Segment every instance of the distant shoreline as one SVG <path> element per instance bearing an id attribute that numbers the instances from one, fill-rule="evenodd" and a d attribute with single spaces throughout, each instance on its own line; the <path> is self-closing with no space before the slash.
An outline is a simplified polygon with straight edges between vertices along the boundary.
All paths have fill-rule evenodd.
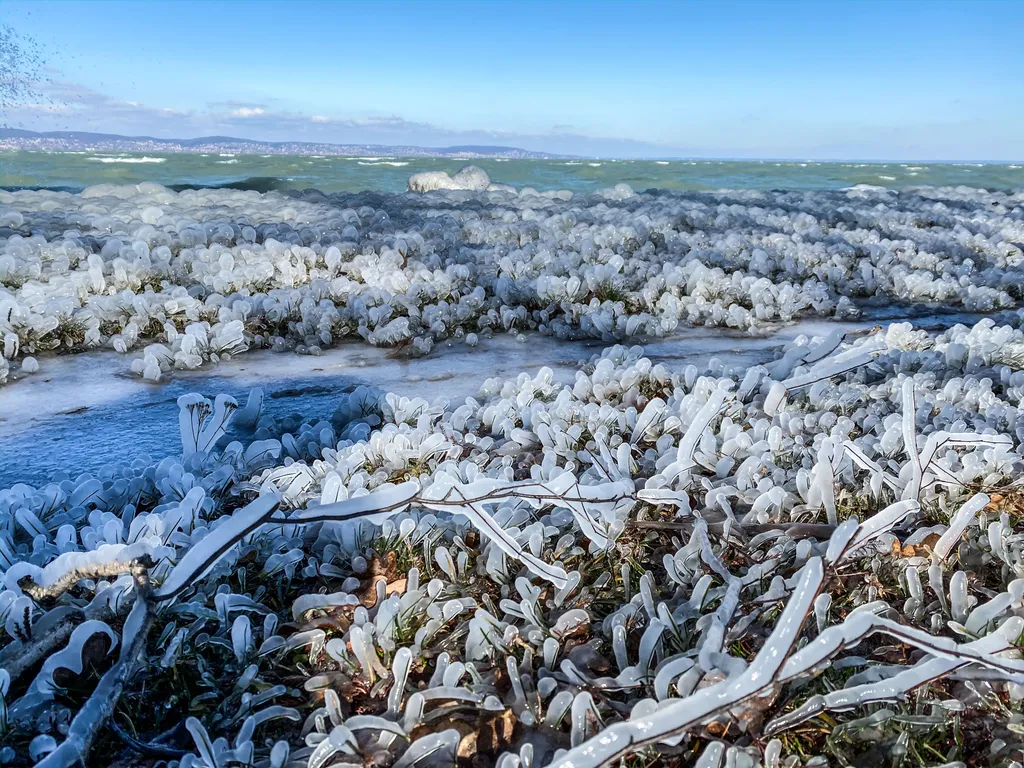
<path id="1" fill-rule="evenodd" d="M 75 131 L 42 132 L 0 127 L 0 152 L 15 151 L 61 153 L 84 152 L 190 154 L 227 154 L 252 156 L 267 155 L 276 156 L 373 157 L 377 156 L 471 160 L 476 159 L 644 161 L 673 161 L 729 163 L 792 163 L 834 164 L 861 163 L 876 165 L 919 163 L 931 165 L 992 165 L 1003 166 L 1024 163 L 1024 159 L 969 159 L 938 160 L 923 158 L 900 159 L 854 158 L 717 157 L 676 155 L 632 157 L 590 156 L 549 153 L 504 146 L 462 145 L 443 147 L 426 147 L 411 145 L 343 144 L 297 141 L 275 142 L 223 136 L 209 136 L 190 139 L 131 136 Z"/>
<path id="2" fill-rule="evenodd" d="M 166 139 L 144 136 L 126 136 L 73 131 L 39 132 L 0 127 L 0 151 L 95 152 L 144 153 L 148 152 L 200 154 L 209 153 L 227 153 L 247 155 L 328 156 L 370 157 L 380 155 L 399 155 L 405 157 L 428 157 L 454 159 L 500 158 L 505 159 L 564 159 L 572 156 L 530 151 L 514 147 L 475 145 L 461 145 L 445 147 L 423 147 L 408 145 L 342 144 L 314 142 L 273 142 L 223 136 L 211 136 L 192 139 Z"/>

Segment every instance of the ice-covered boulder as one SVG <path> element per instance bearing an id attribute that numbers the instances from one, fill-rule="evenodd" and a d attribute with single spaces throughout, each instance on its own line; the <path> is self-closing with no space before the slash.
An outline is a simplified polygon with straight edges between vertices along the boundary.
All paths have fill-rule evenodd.
<path id="1" fill-rule="evenodd" d="M 415 192 L 426 192 L 438 190 L 503 191 L 515 191 L 511 186 L 500 184 L 492 184 L 487 173 L 479 167 L 467 165 L 453 176 L 441 171 L 431 171 L 419 173 L 411 176 L 408 182 L 408 190 Z"/>

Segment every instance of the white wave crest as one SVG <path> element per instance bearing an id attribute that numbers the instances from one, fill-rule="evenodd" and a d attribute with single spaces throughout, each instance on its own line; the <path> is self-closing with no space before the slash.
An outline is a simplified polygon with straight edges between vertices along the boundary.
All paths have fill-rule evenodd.
<path id="1" fill-rule="evenodd" d="M 145 156 L 143 157 L 92 157 L 88 158 L 89 161 L 105 163 L 127 163 L 131 164 L 150 163 L 161 163 L 165 162 L 166 158 L 161 158 Z"/>

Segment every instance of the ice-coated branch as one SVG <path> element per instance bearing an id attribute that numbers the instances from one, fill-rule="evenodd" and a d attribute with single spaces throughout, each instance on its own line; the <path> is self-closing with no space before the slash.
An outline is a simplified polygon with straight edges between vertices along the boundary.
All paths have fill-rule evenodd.
<path id="1" fill-rule="evenodd" d="M 80 608 L 69 606 L 61 606 L 48 611 L 33 627 L 33 637 L 29 641 L 17 640 L 0 649 L 0 668 L 7 671 L 11 679 L 15 680 L 66 643 L 75 629 L 86 619 Z"/>
<path id="2" fill-rule="evenodd" d="M 873 343 L 861 347 L 857 347 L 835 356 L 821 361 L 805 374 L 794 376 L 773 384 L 765 400 L 764 411 L 770 415 L 776 413 L 783 400 L 790 392 L 810 386 L 816 383 L 868 365 L 876 358 L 881 348 Z"/>
<path id="3" fill-rule="evenodd" d="M 326 505 L 310 507 L 285 517 L 270 517 L 267 522 L 284 524 L 338 522 L 356 519 L 379 521 L 407 507 L 418 506 L 458 513 L 466 507 L 512 500 L 525 501 L 536 507 L 550 504 L 563 506 L 573 512 L 585 534 L 599 546 L 606 546 L 609 538 L 605 525 L 591 510 L 608 510 L 623 502 L 632 502 L 634 498 L 630 482 L 623 481 L 593 486 L 580 484 L 572 473 L 564 473 L 547 482 L 528 481 L 514 482 L 482 478 L 468 484 L 459 483 L 451 478 L 436 477 L 426 494 L 420 494 L 420 485 L 415 481 L 408 481 L 396 486 L 384 485 L 366 495 Z M 485 528 L 481 533 L 490 535 Z"/>
<path id="4" fill-rule="evenodd" d="M 268 493 L 258 498 L 245 507 L 235 512 L 222 524 L 211 530 L 207 536 L 191 547 L 173 569 L 168 577 L 155 592 L 154 601 L 170 600 L 208 573 L 227 552 L 246 537 L 267 523 L 281 501 L 277 493 Z"/>
<path id="5" fill-rule="evenodd" d="M 824 573 L 821 558 L 813 558 L 800 570 L 798 584 L 763 647 L 746 670 L 698 691 L 685 699 L 670 701 L 653 713 L 631 720 L 614 724 L 567 752 L 551 764 L 551 768 L 598 768 L 609 765 L 635 751 L 685 733 L 718 714 L 753 698 L 769 695 L 777 688 L 776 676 L 790 654 L 823 583 Z"/>
<path id="6" fill-rule="evenodd" d="M 795 710 L 771 721 L 765 729 L 766 736 L 772 736 L 820 714 L 825 711 L 843 711 L 878 702 L 899 700 L 913 690 L 933 681 L 947 676 L 982 659 L 995 659 L 997 654 L 1013 649 L 1024 628 L 1024 619 L 1014 618 L 1006 621 L 995 631 L 977 640 L 961 645 L 945 646 L 939 655 L 930 655 L 913 666 L 879 682 L 851 686 L 823 695 L 815 695 Z M 837 631 L 844 639 L 843 647 L 860 640 L 880 625 L 864 615 L 855 620 L 858 626 L 851 632 L 841 626 L 830 628 L 826 633 Z M 822 657 L 837 652 L 839 648 L 823 653 L 824 647 L 833 643 L 837 635 L 827 637 L 823 634 L 810 646 L 802 651 Z"/>
<path id="7" fill-rule="evenodd" d="M 463 503 L 456 507 L 457 512 L 468 517 L 477 529 L 508 556 L 523 562 L 532 573 L 551 582 L 556 588 L 561 589 L 566 585 L 568 574 L 560 567 L 549 564 L 527 552 L 513 537 L 500 527 L 491 515 L 485 510 L 482 502 L 472 502 L 467 499 L 463 488 L 453 485 L 446 494 L 444 501 L 453 500 L 457 502 L 461 499 Z M 446 508 L 439 504 L 436 508 Z M 427 502 L 428 507 L 433 505 Z"/>
<path id="8" fill-rule="evenodd" d="M 146 640 L 153 622 L 154 615 L 147 601 L 140 595 L 137 599 L 124 625 L 121 650 L 118 660 L 102 677 L 88 700 L 73 718 L 64 741 L 52 752 L 37 764 L 37 768 L 72 768 L 86 763 L 94 740 L 115 709 L 125 686 L 135 671 L 140 655 L 144 653 Z"/>
<path id="9" fill-rule="evenodd" d="M 44 585 L 38 585 L 31 576 L 26 576 L 19 581 L 18 585 L 27 595 L 40 602 L 56 599 L 82 580 L 89 579 L 114 578 L 126 574 L 131 575 L 136 583 L 148 587 L 149 580 L 148 569 L 154 563 L 146 556 L 140 559 L 123 561 L 119 560 L 89 564 L 68 571 L 51 583 Z"/>

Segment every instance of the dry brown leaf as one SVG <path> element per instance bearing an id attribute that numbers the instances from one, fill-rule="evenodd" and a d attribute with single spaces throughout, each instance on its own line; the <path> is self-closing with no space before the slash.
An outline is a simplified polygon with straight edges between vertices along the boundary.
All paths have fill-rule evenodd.
<path id="1" fill-rule="evenodd" d="M 383 559 L 373 557 L 368 565 L 369 574 L 357 594 L 361 604 L 365 607 L 372 608 L 376 603 L 376 583 L 383 580 L 387 585 L 386 595 L 404 592 L 407 582 L 407 578 L 399 569 L 397 565 L 397 554 L 390 550 Z"/>
<path id="2" fill-rule="evenodd" d="M 460 760 L 469 760 L 484 754 L 493 757 L 514 747 L 515 729 L 518 721 L 511 709 L 507 709 L 500 713 L 481 712 L 478 716 L 458 714 L 416 727 L 410 735 L 414 740 L 426 735 L 454 729 L 460 734 L 460 740 L 457 750 L 457 755 Z"/>
<path id="3" fill-rule="evenodd" d="M 517 720 L 511 708 L 484 720 L 481 725 L 478 740 L 479 751 L 496 754 L 505 750 L 512 745 L 513 736 Z"/>
<path id="4" fill-rule="evenodd" d="M 722 738 L 729 731 L 730 723 L 717 720 L 715 720 L 708 723 L 705 728 L 708 733 L 717 738 Z"/>
<path id="5" fill-rule="evenodd" d="M 939 534 L 933 533 L 929 533 L 922 541 L 915 545 L 901 545 L 898 539 L 894 539 L 892 547 L 892 553 L 894 557 L 901 557 L 908 558 L 929 555 L 935 544 L 940 538 Z"/>
<path id="6" fill-rule="evenodd" d="M 478 732 L 474 730 L 469 732 L 462 736 L 456 751 L 457 758 L 461 760 L 467 760 L 477 754 L 478 750 Z"/>

